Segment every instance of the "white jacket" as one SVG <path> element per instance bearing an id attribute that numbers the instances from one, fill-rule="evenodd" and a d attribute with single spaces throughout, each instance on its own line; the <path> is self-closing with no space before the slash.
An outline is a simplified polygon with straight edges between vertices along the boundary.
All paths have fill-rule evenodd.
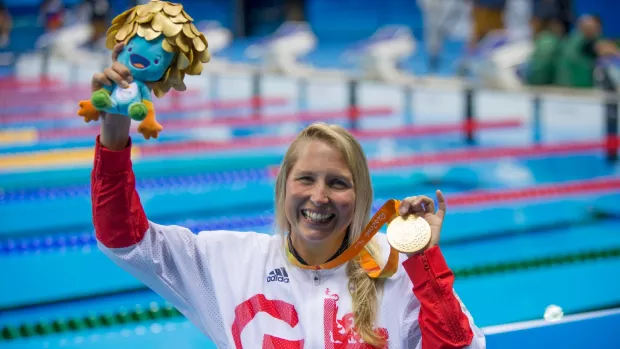
<path id="1" fill-rule="evenodd" d="M 297 268 L 288 261 L 281 236 L 249 232 L 217 231 L 202 232 L 196 235 L 181 226 L 164 226 L 148 221 L 135 191 L 135 182 L 128 151 L 112 152 L 102 148 L 98 142 L 92 179 L 94 225 L 101 250 L 112 260 L 171 303 L 220 348 L 371 348 L 363 343 L 353 329 L 352 305 L 345 265 L 329 270 L 314 271 Z M 408 259 L 402 254 L 398 271 L 383 284 L 375 330 L 388 336 L 388 348 L 485 348 L 485 337 L 475 325 L 469 313 L 452 290 L 453 274 L 448 268 L 438 247 L 433 247 L 424 253 Z M 375 237 L 382 247 L 382 256 L 387 257 L 390 248 L 383 233 Z"/>

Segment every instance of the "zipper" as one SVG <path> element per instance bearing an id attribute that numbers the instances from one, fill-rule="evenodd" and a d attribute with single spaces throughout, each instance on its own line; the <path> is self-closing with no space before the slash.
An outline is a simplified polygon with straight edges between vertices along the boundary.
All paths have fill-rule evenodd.
<path id="1" fill-rule="evenodd" d="M 319 285 L 320 283 L 320 275 L 318 270 L 314 270 L 313 273 L 313 282 L 315 286 Z"/>
<path id="2" fill-rule="evenodd" d="M 442 297 L 436 297 L 439 301 L 444 313 L 447 318 L 447 322 L 449 326 L 451 331 L 456 337 L 455 340 L 462 341 L 464 337 L 459 327 L 455 325 L 457 321 L 454 316 L 449 310 L 447 306 Z M 441 294 L 441 289 L 437 281 L 430 268 L 426 255 L 422 254 L 421 258 L 423 262 L 424 267 L 429 277 L 430 282 L 436 295 Z"/>
<path id="3" fill-rule="evenodd" d="M 324 319 L 323 310 L 323 292 L 319 292 L 318 286 L 321 282 L 320 270 L 312 270 L 310 274 L 314 287 L 305 287 L 306 301 L 302 303 L 305 309 L 304 313 L 313 315 L 306 315 L 305 319 L 309 320 L 304 325 L 305 331 L 304 348 L 310 348 L 319 347 L 319 338 L 322 343 L 324 329 L 323 326 L 323 321 L 316 322 L 316 318 L 313 317 L 319 314 L 321 315 L 320 319 Z M 310 286 L 307 283 L 306 286 Z"/>

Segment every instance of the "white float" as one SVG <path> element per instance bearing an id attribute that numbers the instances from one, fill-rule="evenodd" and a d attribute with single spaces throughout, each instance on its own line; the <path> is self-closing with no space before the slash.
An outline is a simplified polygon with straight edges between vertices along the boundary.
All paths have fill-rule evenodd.
<path id="1" fill-rule="evenodd" d="M 363 77 L 369 79 L 384 81 L 395 81 L 400 80 L 411 74 L 403 71 L 399 66 L 402 61 L 412 56 L 416 50 L 416 41 L 410 29 L 404 26 L 391 25 L 380 28 L 369 38 L 353 46 L 344 53 L 345 60 L 356 64 L 361 68 Z"/>
<path id="2" fill-rule="evenodd" d="M 308 66 L 299 62 L 299 59 L 312 51 L 316 48 L 317 38 L 307 23 L 303 22 L 298 22 L 290 21 L 283 24 L 271 35 L 249 46 L 245 52 L 246 56 L 251 59 L 257 59 L 261 61 L 261 65 L 266 71 L 290 75 L 301 75 L 312 69 Z"/>
<path id="3" fill-rule="evenodd" d="M 196 24 L 196 28 L 204 34 L 208 41 L 209 52 L 212 54 L 219 52 L 230 46 L 230 45 L 233 40 L 233 35 L 231 31 L 227 28 L 223 27 L 219 22 L 215 21 L 201 21 Z"/>
<path id="4" fill-rule="evenodd" d="M 525 85 L 519 74 L 519 68 L 523 65 L 527 63 L 534 50 L 534 45 L 530 37 L 525 35 L 512 35 L 503 31 L 495 31 L 488 34 L 480 43 L 477 49 L 470 55 L 466 58 L 468 67 L 474 77 L 483 87 L 500 88 L 519 88 Z"/>

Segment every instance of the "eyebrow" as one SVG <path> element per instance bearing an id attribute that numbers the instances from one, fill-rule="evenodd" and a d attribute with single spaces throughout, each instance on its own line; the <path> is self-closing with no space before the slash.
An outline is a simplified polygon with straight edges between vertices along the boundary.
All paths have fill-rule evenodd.
<path id="1" fill-rule="evenodd" d="M 340 174 L 335 174 L 331 172 L 328 172 L 328 176 L 337 178 L 345 180 L 351 183 L 353 183 L 353 181 L 352 176 L 348 176 Z M 315 172 L 307 170 L 300 170 L 296 172 L 293 174 L 296 176 L 311 176 L 315 174 Z"/>

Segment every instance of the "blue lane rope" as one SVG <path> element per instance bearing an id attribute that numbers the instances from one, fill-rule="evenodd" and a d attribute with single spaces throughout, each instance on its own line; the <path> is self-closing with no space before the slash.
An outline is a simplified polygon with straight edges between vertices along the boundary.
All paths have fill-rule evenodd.
<path id="1" fill-rule="evenodd" d="M 136 184 L 138 191 L 158 189 L 168 187 L 172 188 L 182 186 L 213 185 L 225 185 L 234 183 L 259 181 L 269 178 L 270 174 L 269 169 L 263 168 L 261 169 L 248 169 L 220 172 L 214 172 L 195 175 L 136 179 Z M 70 198 L 90 195 L 90 184 L 85 185 L 61 187 L 55 188 L 41 188 L 8 190 L 0 193 L 0 204 L 9 204 L 13 202 L 19 202 L 33 200 L 53 199 Z"/>
<path id="2" fill-rule="evenodd" d="M 28 253 L 59 250 L 67 248 L 78 248 L 88 246 L 93 246 L 97 243 L 94 231 L 86 232 L 46 235 L 31 237 L 5 239 L 0 241 L 0 255 L 7 255 Z M 196 234 L 203 231 L 252 229 L 258 227 L 262 227 L 273 225 L 274 219 L 272 212 L 266 214 L 247 216 L 234 216 L 208 219 L 204 220 L 191 220 L 171 222 L 170 224 L 179 225 L 187 228 Z M 373 204 L 372 209 L 373 213 L 380 208 L 382 200 L 377 200 L 378 204 Z"/>

